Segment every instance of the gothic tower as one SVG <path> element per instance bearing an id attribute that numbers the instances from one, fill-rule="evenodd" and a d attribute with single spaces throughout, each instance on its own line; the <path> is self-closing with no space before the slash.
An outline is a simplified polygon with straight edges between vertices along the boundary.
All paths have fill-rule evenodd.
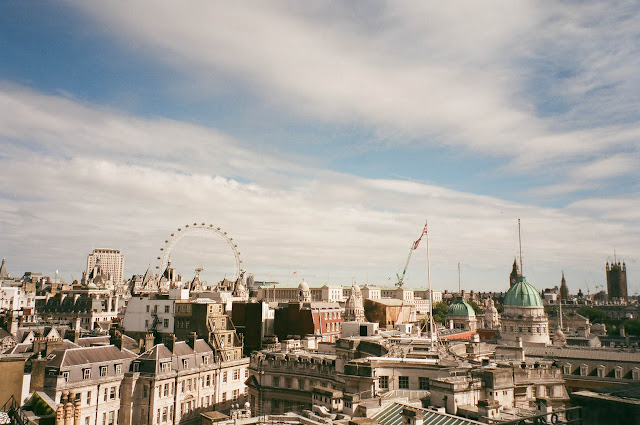
<path id="1" fill-rule="evenodd" d="M 624 262 L 620 263 L 614 259 L 613 263 L 606 262 L 606 271 L 607 287 L 608 299 L 611 301 L 617 299 L 626 301 L 628 300 L 627 293 L 627 287 L 626 266 Z"/>
<path id="2" fill-rule="evenodd" d="M 518 266 L 516 258 L 514 256 L 514 260 L 511 273 L 510 276 L 509 282 L 511 288 L 518 280 L 518 278 L 522 277 L 521 273 Z"/>

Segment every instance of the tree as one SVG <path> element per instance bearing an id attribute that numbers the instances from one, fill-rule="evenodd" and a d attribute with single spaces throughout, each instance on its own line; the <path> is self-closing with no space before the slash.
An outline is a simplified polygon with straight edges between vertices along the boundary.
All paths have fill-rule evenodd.
<path id="1" fill-rule="evenodd" d="M 466 302 L 473 307 L 475 314 L 477 315 L 481 315 L 483 314 L 483 310 L 479 307 L 477 303 L 470 299 Z"/>
<path id="2" fill-rule="evenodd" d="M 440 323 L 444 323 L 446 319 L 446 315 L 449 307 L 447 303 L 443 302 L 439 302 L 434 305 L 433 310 L 433 316 L 434 322 Z"/>
<path id="3" fill-rule="evenodd" d="M 626 333 L 628 335 L 640 335 L 640 319 L 630 319 L 626 321 L 625 321 L 623 325 Z"/>
<path id="4" fill-rule="evenodd" d="M 588 318 L 590 322 L 595 323 L 599 322 L 600 323 L 607 319 L 608 317 L 607 313 L 603 310 L 595 308 L 589 307 L 583 307 L 578 310 L 579 314 Z"/>

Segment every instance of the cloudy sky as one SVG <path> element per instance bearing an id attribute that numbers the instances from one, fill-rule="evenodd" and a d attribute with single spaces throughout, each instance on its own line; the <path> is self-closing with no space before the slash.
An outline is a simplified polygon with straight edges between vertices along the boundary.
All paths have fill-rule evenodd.
<path id="1" fill-rule="evenodd" d="M 444 290 L 457 288 L 457 262 L 461 263 L 463 288 L 504 291 L 518 244 L 517 218 L 522 219 L 524 273 L 538 289 L 558 285 L 563 270 L 572 292 L 605 284 L 604 264 L 616 255 L 627 262 L 630 294 L 639 290 L 640 219 L 639 178 L 640 8 L 635 1 L 593 2 L 284 2 L 36 2 L 4 1 L 0 7 L 0 251 L 14 276 L 29 270 L 78 279 L 93 248 L 118 248 L 124 252 L 127 277 L 155 266 L 165 240 L 184 224 L 206 222 L 227 231 L 238 245 L 245 268 L 259 279 L 296 283 L 302 276 L 311 283 L 393 283 L 427 218 L 433 285 Z M 233 273 L 231 251 L 216 235 L 200 234 L 181 239 L 171 253 L 178 271 L 190 278 L 199 265 L 210 282 Z M 406 278 L 409 286 L 424 286 L 428 272 L 424 242 L 411 258 Z"/>

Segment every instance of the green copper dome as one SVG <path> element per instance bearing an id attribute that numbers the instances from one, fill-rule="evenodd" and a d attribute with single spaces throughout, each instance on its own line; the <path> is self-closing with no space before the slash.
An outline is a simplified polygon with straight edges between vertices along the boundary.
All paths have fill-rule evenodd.
<path id="1" fill-rule="evenodd" d="M 475 313 L 473 307 L 462 299 L 463 298 L 458 298 L 454 303 L 450 305 L 447 312 L 447 316 L 475 316 Z"/>
<path id="2" fill-rule="evenodd" d="M 537 290 L 532 285 L 528 283 L 524 277 L 519 277 L 514 285 L 510 288 L 505 296 L 503 304 L 506 306 L 524 306 L 526 307 L 543 306 L 543 302 Z"/>

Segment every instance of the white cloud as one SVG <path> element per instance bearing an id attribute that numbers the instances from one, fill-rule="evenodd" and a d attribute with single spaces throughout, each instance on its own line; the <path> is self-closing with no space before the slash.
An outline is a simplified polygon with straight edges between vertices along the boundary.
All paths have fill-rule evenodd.
<path id="1" fill-rule="evenodd" d="M 629 115 L 638 120 L 634 105 L 640 67 L 634 41 L 638 34 L 633 16 L 638 14 L 632 3 L 551 6 L 524 1 L 456 5 L 415 2 L 381 2 L 365 10 L 349 3 L 307 6 L 289 2 L 221 4 L 195 1 L 190 7 L 169 3 L 142 3 L 104 6 L 85 2 L 78 6 L 122 42 L 178 68 L 207 86 L 220 77 L 261 95 L 265 101 L 312 118 L 376 129 L 385 142 L 444 144 L 514 159 L 513 169 L 529 171 L 549 163 L 584 160 L 614 149 L 637 148 L 637 126 L 628 123 Z M 568 105 L 568 111 L 551 115 L 537 111 L 540 90 L 546 98 Z M 570 76 L 566 78 L 555 75 L 566 69 Z M 617 122 L 614 116 L 624 116 L 628 121 Z"/>
<path id="2" fill-rule="evenodd" d="M 126 254 L 127 274 L 140 273 L 153 261 L 172 229 L 197 220 L 221 226 L 238 242 L 247 269 L 262 278 L 287 279 L 289 267 L 297 269 L 311 281 L 349 282 L 351 277 L 383 283 L 401 268 L 412 241 L 419 235 L 425 218 L 429 218 L 432 263 L 435 285 L 444 289 L 455 287 L 455 265 L 460 260 L 475 280 L 464 283 L 474 289 L 501 289 L 517 246 L 516 217 L 522 217 L 526 272 L 539 287 L 555 284 L 560 269 L 578 276 L 602 278 L 601 264 L 612 249 L 633 261 L 640 232 L 637 222 L 598 209 L 599 203 L 584 202 L 563 210 L 534 207 L 415 182 L 363 178 L 304 166 L 296 161 L 253 153 L 237 146 L 239 142 L 213 130 L 164 119 L 143 119 L 53 96 L 47 96 L 13 87 L 0 91 L 0 103 L 6 106 L 0 127 L 0 143 L 7 148 L 0 161 L 0 195 L 3 199 L 0 216 L 3 232 L 3 248 L 15 275 L 29 268 L 51 273 L 55 268 L 78 277 L 86 254 L 94 247 L 116 247 Z M 409 275 L 412 284 L 425 283 L 425 252 L 415 252 Z M 611 201 L 616 210 L 635 208 L 632 199 Z M 193 260 L 215 272 L 208 264 L 220 256 Z M 250 172 L 250 183 L 228 176 L 243 175 Z M 190 276 L 194 263 L 179 271 Z M 113 144 L 122 139 L 126 146 Z"/>

